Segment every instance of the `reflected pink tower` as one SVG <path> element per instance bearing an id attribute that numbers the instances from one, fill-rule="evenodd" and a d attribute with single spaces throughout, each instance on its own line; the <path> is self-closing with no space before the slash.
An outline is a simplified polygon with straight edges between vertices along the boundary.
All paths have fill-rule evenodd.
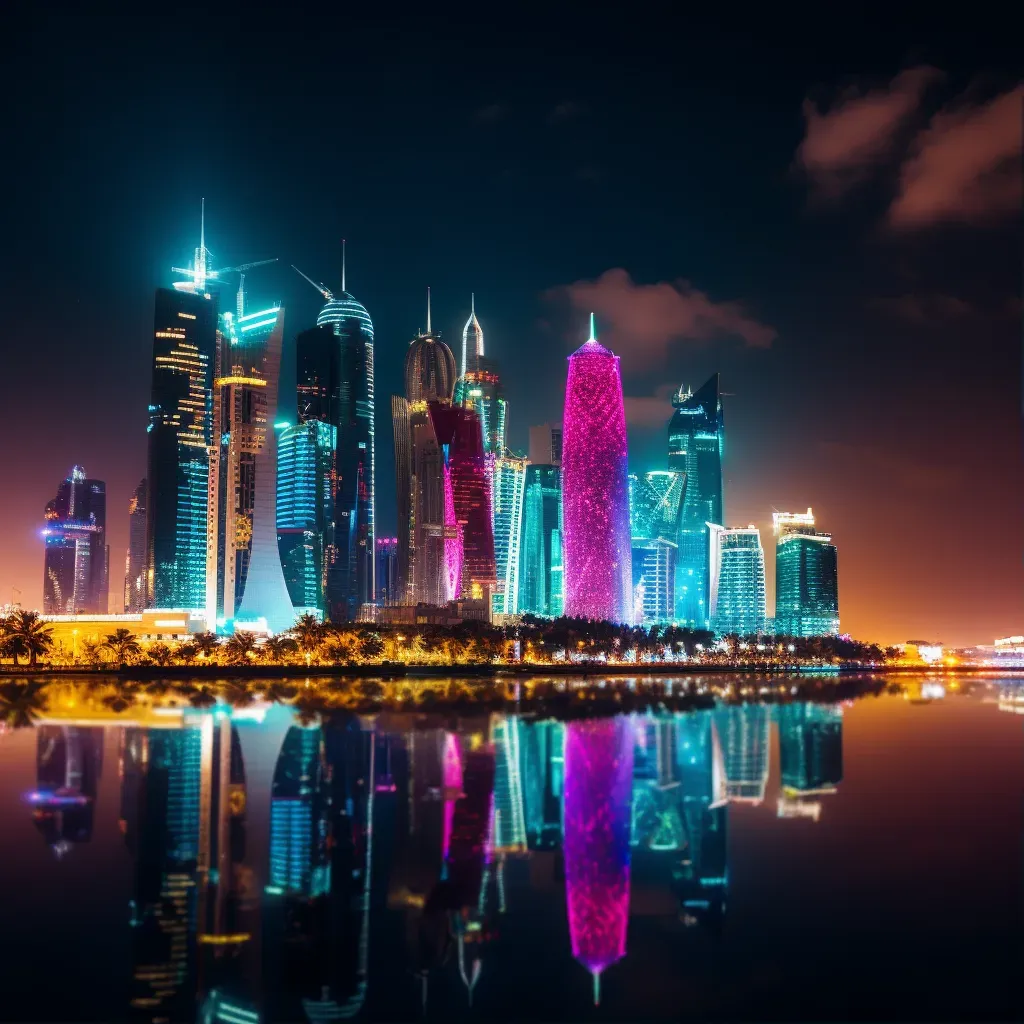
<path id="1" fill-rule="evenodd" d="M 569 357 L 563 425 L 562 477 L 563 495 L 565 615 L 626 623 L 632 622 L 632 577 L 628 477 L 628 448 L 619 358 L 597 341 L 592 313 L 589 339 Z"/>
<path id="2" fill-rule="evenodd" d="M 630 894 L 630 840 L 634 731 L 630 718 L 619 718 L 571 723 L 566 729 L 564 761 L 564 846 L 567 906 L 573 956 L 592 973 L 595 1005 L 600 1002 L 600 980 L 603 970 L 625 956 Z"/>

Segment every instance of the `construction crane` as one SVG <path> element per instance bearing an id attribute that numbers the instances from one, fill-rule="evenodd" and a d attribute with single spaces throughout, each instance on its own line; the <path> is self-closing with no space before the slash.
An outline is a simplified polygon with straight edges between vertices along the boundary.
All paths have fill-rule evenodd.
<path id="1" fill-rule="evenodd" d="M 216 277 L 223 274 L 234 273 L 239 273 L 239 284 L 236 296 L 236 307 L 238 319 L 244 315 L 244 288 L 245 272 L 257 267 L 277 262 L 276 258 L 242 264 L 238 267 L 224 268 L 210 272 L 209 276 Z"/>
<path id="2" fill-rule="evenodd" d="M 331 301 L 335 298 L 333 294 L 325 285 L 316 282 L 294 265 L 292 265 L 292 269 L 294 270 L 310 284 L 323 296 L 326 301 Z"/>

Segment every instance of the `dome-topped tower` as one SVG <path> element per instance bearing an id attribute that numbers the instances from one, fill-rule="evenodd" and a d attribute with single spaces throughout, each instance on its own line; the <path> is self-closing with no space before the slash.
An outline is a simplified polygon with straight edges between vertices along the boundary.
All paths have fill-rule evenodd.
<path id="1" fill-rule="evenodd" d="M 333 295 L 326 303 L 317 317 L 317 326 L 333 325 L 336 334 L 348 333 L 350 331 L 361 331 L 372 343 L 374 336 L 373 324 L 368 312 L 349 292 L 343 291 Z"/>
<path id="2" fill-rule="evenodd" d="M 439 400 L 450 401 L 453 395 L 456 379 L 456 369 L 455 358 L 449 347 L 442 341 L 439 333 L 434 333 L 431 327 L 430 296 L 428 288 L 427 299 L 427 330 L 412 340 L 407 351 L 405 363 L 406 398 L 410 403 Z"/>

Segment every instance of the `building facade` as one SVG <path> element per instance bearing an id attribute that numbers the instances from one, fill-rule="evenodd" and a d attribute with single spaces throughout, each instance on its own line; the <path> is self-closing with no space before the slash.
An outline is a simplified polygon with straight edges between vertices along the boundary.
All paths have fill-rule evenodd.
<path id="1" fill-rule="evenodd" d="M 497 582 L 497 589 L 493 596 L 492 605 L 495 614 L 518 614 L 519 607 L 521 555 L 523 528 L 523 513 L 526 479 L 529 465 L 527 459 L 504 455 L 495 460 L 492 469 L 493 507 L 493 525 Z"/>
<path id="2" fill-rule="evenodd" d="M 728 529 L 709 522 L 710 563 L 709 568 L 710 596 L 710 614 L 712 627 L 717 633 L 747 636 L 762 634 L 766 631 L 766 602 L 764 556 L 758 528 L 753 527 Z"/>
<path id="3" fill-rule="evenodd" d="M 634 537 L 632 541 L 632 567 L 634 610 L 633 621 L 637 624 L 672 623 L 675 613 L 675 593 L 677 548 L 675 542 L 658 537 L 652 538 Z"/>
<path id="4" fill-rule="evenodd" d="M 564 541 L 565 615 L 627 623 L 632 621 L 632 579 L 627 462 L 628 450 L 619 359 L 597 341 L 592 317 L 590 338 L 569 359 L 564 415 L 562 465 Z"/>
<path id="5" fill-rule="evenodd" d="M 124 590 L 124 610 L 127 614 L 140 612 L 146 607 L 146 545 L 148 488 L 146 479 L 143 479 L 136 488 L 129 503 L 129 544 L 126 556 L 126 564 Z"/>
<path id="6" fill-rule="evenodd" d="M 55 497 L 47 505 L 44 512 L 44 563 L 43 608 L 45 614 L 108 613 L 109 550 L 106 540 L 106 491 L 104 482 L 87 478 L 83 467 L 75 466 L 69 475 L 59 486 Z"/>
<path id="7" fill-rule="evenodd" d="M 561 471 L 559 466 L 527 464 L 524 490 L 522 538 L 520 552 L 518 612 L 553 618 L 561 616 L 564 610 L 564 596 L 562 560 L 562 504 Z"/>
<path id="8" fill-rule="evenodd" d="M 376 571 L 377 591 L 376 600 L 379 605 L 386 606 L 398 604 L 403 596 L 399 584 L 398 559 L 398 537 L 378 537 L 376 541 Z"/>
<path id="9" fill-rule="evenodd" d="M 664 471 L 650 471 L 640 476 L 633 474 L 629 476 L 631 532 L 633 539 L 651 539 L 658 538 L 678 544 L 686 482 L 685 472 L 668 470 Z"/>
<path id="10" fill-rule="evenodd" d="M 839 634 L 837 551 L 829 534 L 815 531 L 812 509 L 805 514 L 773 513 L 776 538 L 776 593 L 775 630 L 776 634 L 799 637 Z"/>
<path id="11" fill-rule="evenodd" d="M 708 523 L 722 525 L 724 521 L 722 462 L 724 443 L 724 424 L 718 377 L 716 373 L 695 393 L 681 387 L 672 400 L 675 409 L 668 429 L 669 469 L 686 474 L 679 531 L 676 596 L 676 616 L 680 623 L 697 628 L 707 628 L 710 621 L 710 596 Z"/>
<path id="12" fill-rule="evenodd" d="M 562 460 L 563 424 L 544 424 L 530 427 L 529 434 L 529 459 L 532 464 L 560 467 Z"/>
<path id="13" fill-rule="evenodd" d="M 160 288 L 155 296 L 154 349 L 148 432 L 147 607 L 202 609 L 206 608 L 208 524 L 209 452 L 212 440 L 212 398 L 217 328 L 217 301 L 206 294 Z"/>

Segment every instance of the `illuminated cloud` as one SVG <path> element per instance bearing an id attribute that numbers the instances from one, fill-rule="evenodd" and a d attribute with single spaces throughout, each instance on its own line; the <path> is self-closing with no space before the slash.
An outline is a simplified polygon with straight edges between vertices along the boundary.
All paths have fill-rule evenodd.
<path id="1" fill-rule="evenodd" d="M 855 88 L 846 90 L 824 111 L 811 99 L 804 100 L 803 113 L 806 124 L 805 136 L 797 151 L 796 163 L 807 175 L 817 199 L 829 200 L 838 198 L 867 177 L 873 168 L 893 155 L 902 129 L 917 111 L 928 88 L 943 76 L 936 68 L 921 66 L 903 71 L 884 87 L 868 91 Z"/>
<path id="2" fill-rule="evenodd" d="M 915 139 L 901 168 L 898 194 L 889 209 L 887 219 L 892 228 L 903 230 L 950 222 L 980 223 L 1019 212 L 1022 198 L 1021 161 L 1024 86 L 1019 86 L 982 104 L 955 103 L 941 110 Z"/>
<path id="3" fill-rule="evenodd" d="M 548 291 L 547 298 L 567 300 L 577 314 L 596 313 L 600 338 L 621 356 L 624 363 L 634 367 L 659 361 L 673 341 L 703 342 L 721 338 L 739 338 L 752 347 L 769 347 L 777 335 L 777 330 L 750 317 L 736 301 L 716 302 L 684 280 L 646 285 L 634 283 L 626 270 L 618 268 L 607 271 L 594 281 L 582 280 Z"/>
<path id="4" fill-rule="evenodd" d="M 671 396 L 675 388 L 671 383 L 658 388 L 653 396 L 625 397 L 625 412 L 627 424 L 632 427 L 643 429 L 665 428 L 671 418 L 673 411 Z"/>

